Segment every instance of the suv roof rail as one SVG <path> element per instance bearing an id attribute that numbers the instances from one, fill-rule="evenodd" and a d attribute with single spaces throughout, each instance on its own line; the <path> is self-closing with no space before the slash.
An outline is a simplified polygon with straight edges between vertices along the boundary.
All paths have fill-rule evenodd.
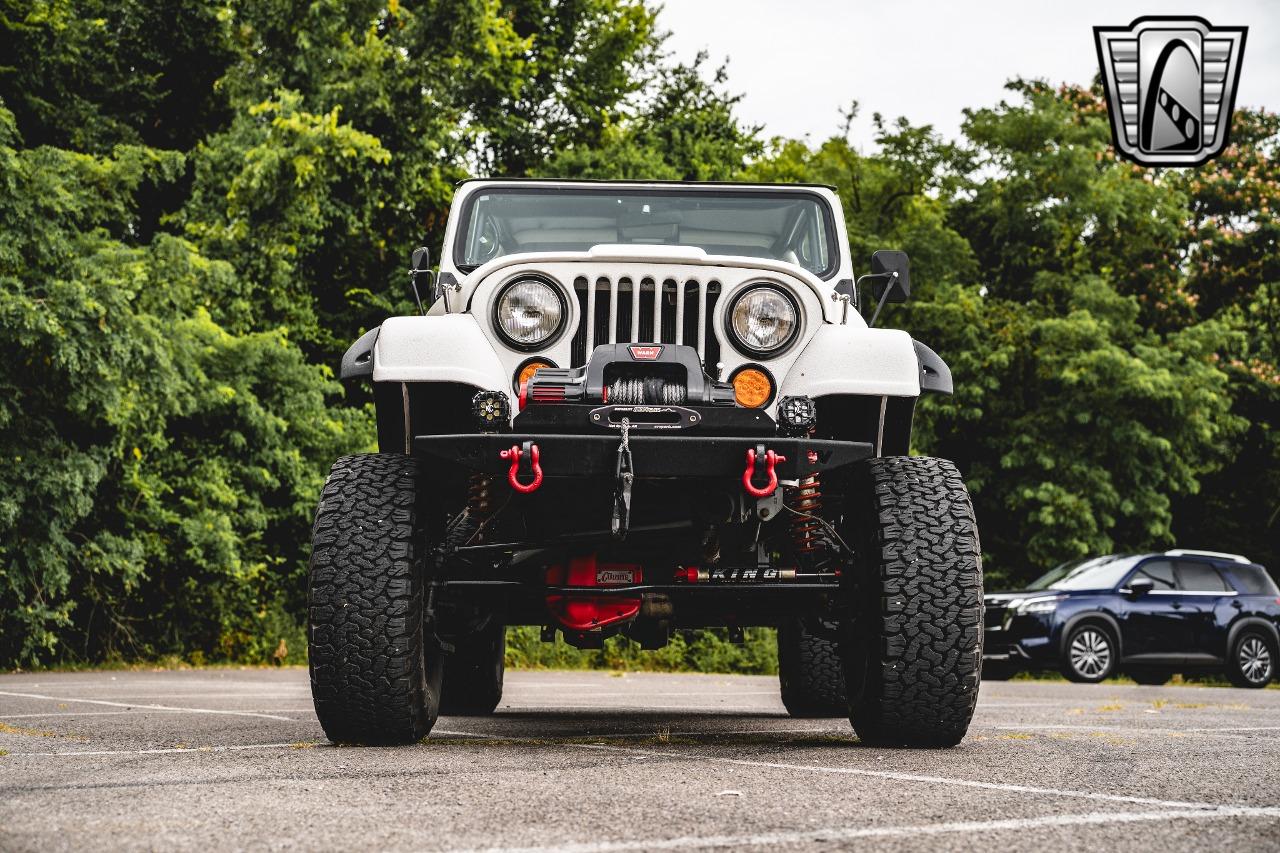
<path id="1" fill-rule="evenodd" d="M 1246 564 L 1250 564 L 1252 561 L 1242 555 L 1229 553 L 1204 550 L 1184 549 L 1173 549 L 1165 552 L 1165 556 L 1177 557 L 1182 556 L 1205 556 L 1228 560 L 1238 563 Z"/>

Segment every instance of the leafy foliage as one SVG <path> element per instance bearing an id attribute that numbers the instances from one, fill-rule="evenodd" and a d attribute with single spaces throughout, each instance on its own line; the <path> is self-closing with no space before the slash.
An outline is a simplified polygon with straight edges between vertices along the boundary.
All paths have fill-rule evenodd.
<path id="1" fill-rule="evenodd" d="M 153 654 L 196 647 L 230 656 L 269 656 L 259 624 L 299 610 L 307 519 L 328 460 L 345 448 L 371 442 L 367 420 L 361 412 L 329 406 L 340 393 L 327 368 L 309 364 L 281 330 L 232 335 L 210 319 L 209 295 L 235 288 L 230 266 L 203 257 L 181 238 L 161 233 L 146 245 L 130 246 L 110 235 L 110 227 L 130 218 L 132 194 L 145 179 L 162 180 L 181 166 L 181 155 L 122 148 L 110 159 L 45 148 L 18 150 L 0 142 L 5 181 L 0 188 L 0 214 L 9 227 L 0 232 L 0 332 L 16 358 L 5 360 L 0 407 L 0 438 L 7 462 L 0 480 L 0 602 L 0 657 L 34 662 L 53 651 L 89 657 Z M 0 110 L 0 130 L 13 137 L 11 114 Z M 74 635 L 75 647 L 59 646 L 58 639 Z"/>
<path id="2" fill-rule="evenodd" d="M 409 305 L 401 271 L 413 245 L 439 245 L 455 181 L 476 175 L 821 182 L 838 188 L 855 256 L 897 246 L 912 254 L 914 302 L 887 309 L 885 319 L 933 346 L 955 370 L 957 395 L 924 400 L 917 417 L 917 449 L 955 458 L 972 484 L 994 583 L 1023 581 L 1050 563 L 1090 552 L 1178 545 L 1236 550 L 1280 566 L 1280 444 L 1275 427 L 1280 405 L 1280 118 L 1261 110 L 1237 113 L 1231 149 L 1198 170 L 1145 170 L 1114 158 L 1099 90 L 1014 81 L 1009 102 L 969 113 L 960 140 L 943 140 L 930 128 L 876 116 L 877 146 L 868 154 L 840 135 L 818 144 L 762 137 L 740 120 L 726 69 L 666 56 L 654 6 L 644 0 L 114 0 L 0 0 L 0 422 L 0 666 L 183 654 L 198 660 L 299 660 L 307 533 L 315 495 L 333 457 L 372 445 L 371 415 L 361 395 L 345 396 L 329 368 L 356 335 Z M 770 635 L 759 631 L 740 649 L 711 634 L 648 656 L 648 666 L 773 671 Z M 635 650 L 619 642 L 591 655 L 535 645 L 517 630 L 509 654 L 524 664 L 636 666 Z"/>

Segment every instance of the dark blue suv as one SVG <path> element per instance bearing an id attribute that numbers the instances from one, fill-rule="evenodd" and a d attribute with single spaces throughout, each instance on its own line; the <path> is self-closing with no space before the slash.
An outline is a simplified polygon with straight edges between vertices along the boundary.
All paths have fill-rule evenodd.
<path id="1" fill-rule="evenodd" d="M 1235 686 L 1263 688 L 1275 677 L 1280 656 L 1280 591 L 1263 567 L 1237 555 L 1201 551 L 1173 550 L 1162 553 L 1110 555 L 1061 565 L 1035 581 L 1024 591 L 985 596 L 984 678 L 1004 679 L 1020 669 L 1059 668 L 1067 678 L 1079 682 L 1098 682 L 1120 670 L 1142 684 L 1164 684 L 1177 672 L 1222 671 Z"/>

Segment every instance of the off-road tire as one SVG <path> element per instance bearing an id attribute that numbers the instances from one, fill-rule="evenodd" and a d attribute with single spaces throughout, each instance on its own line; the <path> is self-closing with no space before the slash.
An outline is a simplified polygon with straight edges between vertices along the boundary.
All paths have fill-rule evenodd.
<path id="1" fill-rule="evenodd" d="M 1173 678 L 1174 670 L 1168 668 L 1151 666 L 1153 667 L 1132 667 L 1125 670 L 1125 674 L 1139 685 L 1152 686 L 1161 686 L 1166 684 Z"/>
<path id="2" fill-rule="evenodd" d="M 803 620 L 795 619 L 780 625 L 777 634 L 779 673 L 782 702 L 791 716 L 799 718 L 821 718 L 844 717 L 850 713 L 838 641 L 810 631 Z"/>
<path id="3" fill-rule="evenodd" d="M 472 635 L 455 641 L 456 651 L 445 657 L 440 713 L 447 716 L 485 716 L 493 713 L 501 701 L 503 690 L 505 646 L 505 627 L 498 619 L 492 619 L 485 627 Z"/>
<path id="4" fill-rule="evenodd" d="M 1235 687 L 1250 688 L 1263 688 L 1276 678 L 1277 656 L 1277 647 L 1273 638 L 1259 629 L 1248 628 L 1241 631 L 1232 643 L 1226 667 L 1227 678 Z M 1251 677 L 1245 670 L 1243 664 L 1246 651 L 1255 651 L 1259 649 L 1265 652 L 1268 667 L 1264 677 Z M 1252 640 L 1257 645 L 1245 646 Z"/>
<path id="5" fill-rule="evenodd" d="M 442 670 L 438 652 L 424 630 L 425 562 L 426 544 L 420 491 L 422 478 L 415 460 L 401 454 L 369 454 L 344 457 L 335 462 L 324 487 L 314 523 L 308 594 L 309 669 L 315 710 L 326 736 L 333 742 L 372 745 L 412 743 L 427 735 L 437 718 Z"/>
<path id="6" fill-rule="evenodd" d="M 975 710 L 979 685 L 983 609 L 981 556 L 977 527 L 970 497 L 956 467 L 950 461 L 926 457 L 881 457 L 860 465 L 853 477 L 850 508 L 843 524 L 857 543 L 860 558 L 843 582 L 855 617 L 846 625 L 846 678 L 851 700 L 851 723 L 860 740 L 867 744 L 921 747 L 952 747 L 964 738 Z"/>

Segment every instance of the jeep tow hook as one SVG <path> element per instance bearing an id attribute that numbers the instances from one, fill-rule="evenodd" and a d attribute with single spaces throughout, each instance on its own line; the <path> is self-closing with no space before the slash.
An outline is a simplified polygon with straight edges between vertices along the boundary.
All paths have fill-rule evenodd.
<path id="1" fill-rule="evenodd" d="M 766 451 L 763 445 L 759 445 L 755 448 L 749 448 L 746 452 L 746 467 L 742 477 L 744 489 L 751 495 L 758 498 L 768 497 L 776 490 L 778 483 L 778 477 L 775 469 L 778 462 L 785 462 L 787 457 L 776 454 L 772 449 Z M 756 464 L 758 459 L 762 459 L 765 464 L 765 473 L 768 479 L 764 487 L 756 487 L 753 483 L 756 471 Z"/>
<path id="2" fill-rule="evenodd" d="M 510 449 L 499 451 L 500 458 L 511 460 L 507 478 L 510 485 L 514 490 L 522 494 L 528 494 L 537 490 L 543 482 L 543 472 L 540 465 L 540 452 L 537 443 L 525 442 L 523 451 L 519 445 L 513 445 Z M 519 479 L 520 471 L 520 461 L 523 456 L 528 458 L 533 479 L 527 484 L 521 483 Z"/>

